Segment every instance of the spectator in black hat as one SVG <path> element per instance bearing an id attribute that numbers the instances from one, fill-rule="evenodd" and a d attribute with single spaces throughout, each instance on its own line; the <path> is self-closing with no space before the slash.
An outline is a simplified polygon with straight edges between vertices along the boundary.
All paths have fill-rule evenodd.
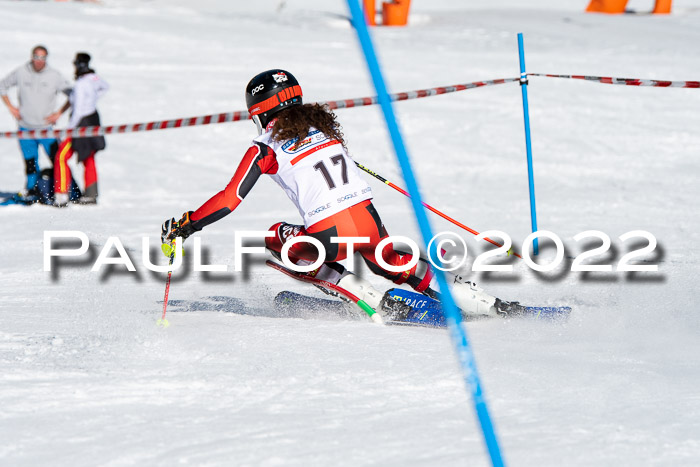
<path id="1" fill-rule="evenodd" d="M 71 157 L 74 151 L 78 153 L 78 161 L 84 163 L 85 181 L 85 186 L 82 197 L 77 201 L 81 204 L 96 204 L 98 195 L 95 156 L 96 152 L 104 149 L 106 145 L 104 136 L 78 137 L 74 134 L 73 138 L 65 139 L 58 149 L 54 163 L 54 186 L 55 198 L 54 205 L 61 207 L 68 203 L 71 181 L 70 169 L 67 164 L 67 160 Z M 89 54 L 82 52 L 76 54 L 74 62 L 76 82 L 67 104 L 72 107 L 71 117 L 69 123 L 69 128 L 76 128 L 94 126 L 100 126 L 100 118 L 96 108 L 97 101 L 109 88 L 108 84 L 98 76 L 89 64 L 91 58 Z"/>

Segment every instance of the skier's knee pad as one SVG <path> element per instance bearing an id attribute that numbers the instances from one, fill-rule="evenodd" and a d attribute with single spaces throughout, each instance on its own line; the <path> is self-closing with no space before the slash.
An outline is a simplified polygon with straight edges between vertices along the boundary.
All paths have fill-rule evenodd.
<path id="1" fill-rule="evenodd" d="M 38 167 L 38 160 L 35 158 L 28 158 L 30 159 L 25 159 L 25 166 L 26 174 L 28 175 L 32 175 L 37 173 Z"/>
<path id="2" fill-rule="evenodd" d="M 272 237 L 268 237 L 264 240 L 267 248 L 278 252 L 281 251 L 282 245 L 291 238 L 300 235 L 303 229 L 303 226 L 289 224 L 285 222 L 278 222 L 270 227 L 267 231 L 272 231 L 275 235 Z"/>
<path id="3" fill-rule="evenodd" d="M 54 140 L 50 145 L 49 147 L 48 156 L 52 161 L 54 161 L 59 148 L 59 144 L 58 141 Z"/>
<path id="4" fill-rule="evenodd" d="M 292 238 L 302 235 L 304 231 L 303 226 L 289 224 L 285 222 L 279 222 L 270 227 L 268 230 L 273 232 L 274 236 L 265 238 L 265 245 L 273 254 L 276 258 L 281 259 L 280 254 L 284 244 Z M 292 248 L 287 255 L 291 258 L 298 259 L 310 257 L 306 259 L 312 259 L 310 254 L 306 254 L 299 244 L 292 246 Z"/>
<path id="5" fill-rule="evenodd" d="M 264 241 L 265 241 L 265 245 L 267 249 L 274 251 L 280 251 L 281 245 L 281 241 L 279 237 L 279 228 L 284 222 L 279 222 L 269 227 L 268 231 L 272 232 L 276 235 L 270 237 L 266 237 Z"/>

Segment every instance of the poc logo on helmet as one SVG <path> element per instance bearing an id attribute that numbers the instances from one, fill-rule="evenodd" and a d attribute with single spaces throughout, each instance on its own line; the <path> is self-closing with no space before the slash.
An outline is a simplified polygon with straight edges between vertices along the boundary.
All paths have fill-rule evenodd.
<path id="1" fill-rule="evenodd" d="M 254 95 L 258 92 L 264 89 L 264 84 L 261 84 L 255 88 L 251 91 L 251 94 Z"/>
<path id="2" fill-rule="evenodd" d="M 282 72 L 279 73 L 273 74 L 272 75 L 272 76 L 276 83 L 280 83 L 288 80 L 288 78 L 286 74 Z"/>

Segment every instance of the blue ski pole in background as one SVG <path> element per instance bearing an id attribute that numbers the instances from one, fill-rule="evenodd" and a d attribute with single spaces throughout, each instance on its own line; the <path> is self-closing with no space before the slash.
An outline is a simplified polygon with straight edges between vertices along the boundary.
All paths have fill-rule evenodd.
<path id="1" fill-rule="evenodd" d="M 419 190 L 401 134 L 394 113 L 390 97 L 388 93 L 362 11 L 357 0 L 347 0 L 352 17 L 353 24 L 358 36 L 384 116 L 405 181 L 428 255 L 433 258 L 433 252 L 426 248 L 433 236 L 427 215 L 423 206 Z M 476 413 L 481 426 L 486 446 L 494 467 L 504 465 L 501 453 L 485 399 L 483 395 L 474 355 L 468 341 L 465 329 L 462 325 L 461 313 L 456 306 L 443 271 L 436 269 L 435 274 L 441 293 L 443 308 L 460 364 L 461 364 L 467 386 L 471 391 Z"/>
<path id="2" fill-rule="evenodd" d="M 518 41 L 520 68 L 520 81 L 522 96 L 526 145 L 528 172 L 531 220 L 532 232 L 537 232 L 536 208 L 534 188 L 534 179 L 532 157 L 531 141 L 527 87 L 528 82 L 526 73 L 523 40 L 523 34 L 518 32 Z M 534 255 L 538 255 L 539 251 L 538 244 L 538 239 L 534 237 L 533 244 Z"/>

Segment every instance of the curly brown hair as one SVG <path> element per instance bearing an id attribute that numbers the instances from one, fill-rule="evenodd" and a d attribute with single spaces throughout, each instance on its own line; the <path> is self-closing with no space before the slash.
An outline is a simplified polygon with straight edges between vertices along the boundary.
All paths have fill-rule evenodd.
<path id="1" fill-rule="evenodd" d="M 295 139 L 302 142 L 308 135 L 310 128 L 313 127 L 325 134 L 328 138 L 339 141 L 346 150 L 347 150 L 340 124 L 336 121 L 336 115 L 324 104 L 304 104 L 291 107 L 280 112 L 276 115 L 277 121 L 273 127 L 271 136 L 272 140 L 281 142 Z"/>

